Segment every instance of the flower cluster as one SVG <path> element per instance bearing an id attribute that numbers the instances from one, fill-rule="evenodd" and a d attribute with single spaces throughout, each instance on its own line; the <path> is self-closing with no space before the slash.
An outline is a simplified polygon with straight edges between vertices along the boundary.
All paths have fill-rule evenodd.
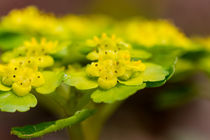
<path id="1" fill-rule="evenodd" d="M 45 14 L 44 12 L 40 12 L 37 8 L 33 6 L 29 6 L 29 7 L 19 10 L 12 10 L 7 16 L 3 17 L 1 23 L 0 22 L 1 28 L 5 29 L 9 31 L 15 31 L 15 32 L 19 31 L 23 32 L 32 33 L 38 32 L 39 34 L 50 35 L 58 35 L 59 37 L 63 35 L 61 34 L 64 34 L 63 26 L 61 24 L 53 14 Z"/>
<path id="2" fill-rule="evenodd" d="M 131 41 L 149 48 L 155 46 L 173 46 L 186 48 L 186 49 L 190 47 L 191 46 L 190 41 L 187 37 L 174 26 L 169 22 L 164 20 L 155 21 L 141 20 L 134 20 L 127 23 L 125 23 L 125 26 L 123 25 L 124 30 L 123 30 L 125 33 L 127 38 Z M 117 30 L 122 34 L 122 27 L 119 26 Z"/>
<path id="3" fill-rule="evenodd" d="M 40 43 L 35 40 L 37 39 L 33 38 L 31 39 L 33 40 L 24 42 L 24 45 L 13 50 L 13 51 L 5 53 L 3 56 L 3 59 L 6 64 L 1 64 L 0 67 L 0 71 L 1 81 L 3 85 L 12 87 L 12 89 L 17 95 L 22 96 L 26 95 L 27 94 L 31 91 L 32 87 L 38 87 L 44 84 L 45 80 L 41 71 L 41 68 L 51 67 L 54 63 L 54 62 L 53 58 L 48 54 L 56 53 L 55 52 L 57 46 L 57 42 L 47 42 L 46 39 L 42 39 Z"/>
<path id="4" fill-rule="evenodd" d="M 33 37 L 31 41 L 25 41 L 23 45 L 23 46 L 18 47 L 11 51 L 9 51 L 3 54 L 2 59 L 4 62 L 8 62 L 12 59 L 19 57 L 31 57 L 35 62 L 36 60 L 36 65 L 37 63 L 39 67 L 47 67 L 53 65 L 54 61 L 53 58 L 48 54 L 53 54 L 57 52 L 58 50 L 58 42 L 56 41 L 54 42 L 50 41 L 46 41 L 46 39 L 44 38 L 42 38 L 40 43 L 34 38 Z"/>
<path id="5" fill-rule="evenodd" d="M 87 58 L 93 61 L 95 60 L 95 62 L 93 62 L 89 65 L 87 66 L 86 71 L 88 75 L 94 77 L 98 77 L 98 83 L 101 88 L 108 89 L 114 87 L 117 83 L 118 80 L 128 80 L 133 75 L 138 72 L 140 72 L 144 71 L 146 67 L 145 66 L 141 61 L 141 60 L 136 61 L 132 61 L 131 59 L 130 52 L 129 53 L 130 46 L 114 36 L 110 37 L 109 37 L 105 34 L 103 34 L 101 38 L 96 37 L 95 36 L 93 40 L 89 40 L 88 43 L 96 48 L 95 49 L 95 50 L 91 52 L 87 55 Z"/>

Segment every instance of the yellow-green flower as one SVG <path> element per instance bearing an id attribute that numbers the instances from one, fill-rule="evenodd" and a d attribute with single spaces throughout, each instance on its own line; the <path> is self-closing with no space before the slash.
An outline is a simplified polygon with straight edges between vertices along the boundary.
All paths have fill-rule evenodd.
<path id="1" fill-rule="evenodd" d="M 41 71 L 39 70 L 42 70 L 47 67 L 53 66 L 54 62 L 54 60 L 52 56 L 49 55 L 56 53 L 58 50 L 58 42 L 56 41 L 48 41 L 44 38 L 43 37 L 39 43 L 35 38 L 31 38 L 33 39 L 30 41 L 25 41 L 23 45 L 11 51 L 7 52 L 3 54 L 2 59 L 5 64 L 1 64 L 0 69 L 0 74 L 2 86 L 8 86 L 8 90 L 12 89 L 17 96 L 24 96 L 28 94 L 30 94 L 29 93 L 33 87 L 36 88 L 41 86 L 45 83 L 45 79 Z"/>
<path id="2" fill-rule="evenodd" d="M 19 96 L 23 96 L 27 95 L 31 91 L 32 87 L 38 87 L 44 84 L 45 82 L 45 81 L 42 74 L 38 69 L 38 65 L 32 59 L 25 57 L 22 58 L 14 59 L 10 61 L 11 62 L 7 64 L 3 64 L 0 66 L 0 70 L 1 82 L 3 85 L 11 87 L 15 94 L 16 94 Z"/>
<path id="3" fill-rule="evenodd" d="M 117 32 L 122 35 L 125 34 L 125 36 L 128 40 L 143 46 L 150 48 L 150 47 L 159 46 L 172 46 L 181 47 L 186 49 L 191 47 L 192 45 L 190 40 L 172 24 L 169 22 L 165 20 L 154 21 L 142 20 L 132 20 L 134 21 L 129 21 L 120 26 L 117 27 Z M 122 29 L 123 27 L 123 31 Z"/>
<path id="4" fill-rule="evenodd" d="M 59 37 L 63 36 L 64 32 L 64 29 L 59 20 L 52 14 L 44 14 L 44 13 L 39 11 L 36 7 L 30 6 L 29 7 L 22 9 L 17 9 L 13 10 L 6 16 L 2 18 L 1 25 L 2 28 L 7 30 L 18 31 L 22 31 L 31 33 L 38 32 L 43 34 L 52 35 L 59 35 Z"/>
<path id="5" fill-rule="evenodd" d="M 119 39 L 118 40 L 115 36 L 109 37 L 105 34 L 103 34 L 101 38 L 96 37 L 92 40 L 90 40 L 87 42 L 95 47 L 94 51 L 89 53 L 87 56 L 90 60 L 97 60 L 96 62 L 92 62 L 91 64 L 87 66 L 86 71 L 88 75 L 94 77 L 98 77 L 98 82 L 99 86 L 105 89 L 108 89 L 114 87 L 117 83 L 118 80 L 127 80 L 133 75 L 138 72 L 140 72 L 144 71 L 146 67 L 145 66 L 141 61 L 141 60 L 136 61 L 132 61 L 130 55 L 130 51 L 129 53 L 130 46 Z"/>
<path id="6" fill-rule="evenodd" d="M 43 37 L 39 43 L 35 38 L 31 38 L 33 39 L 30 41 L 25 41 L 23 45 L 23 46 L 18 47 L 11 51 L 9 51 L 3 54 L 2 58 L 3 62 L 8 62 L 12 59 L 24 57 L 26 57 L 35 63 L 40 67 L 48 67 L 53 65 L 54 64 L 54 60 L 53 59 L 50 55 L 56 53 L 60 49 L 57 41 L 48 41 L 44 38 Z"/>

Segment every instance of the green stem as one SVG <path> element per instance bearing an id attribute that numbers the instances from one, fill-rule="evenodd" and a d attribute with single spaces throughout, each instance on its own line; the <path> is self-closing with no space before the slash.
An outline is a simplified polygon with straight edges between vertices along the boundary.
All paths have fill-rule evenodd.
<path id="1" fill-rule="evenodd" d="M 96 104 L 97 113 L 95 114 L 91 117 L 83 122 L 82 124 L 85 137 L 85 140 L 98 140 L 100 135 L 100 133 L 105 123 L 111 116 L 121 104 L 123 102 L 115 102 L 117 103 L 109 104 Z"/>
<path id="2" fill-rule="evenodd" d="M 97 112 L 91 117 L 80 124 L 76 124 L 71 127 L 68 128 L 68 132 L 70 136 L 71 140 L 98 140 L 101 130 L 102 129 L 104 124 L 119 106 L 122 102 L 118 102 L 111 104 L 96 104 L 92 102 L 91 101 L 90 97 L 91 93 L 91 91 L 86 93 L 82 93 L 74 88 L 72 88 L 66 92 L 61 88 L 61 89 L 55 90 L 57 91 L 53 94 L 48 95 L 44 95 L 42 100 L 41 96 L 40 95 L 39 101 L 45 101 L 43 103 L 47 109 L 58 115 L 58 116 L 62 118 L 64 117 L 68 117 L 75 113 L 75 111 L 77 111 L 87 107 L 94 108 L 95 108 Z M 49 104 L 50 103 L 46 101 L 47 98 L 49 102 L 50 100 L 51 102 L 50 106 Z"/>
<path id="3" fill-rule="evenodd" d="M 80 124 L 77 124 L 71 127 L 68 127 L 68 132 L 71 140 L 85 140 L 84 137 L 82 129 Z"/>

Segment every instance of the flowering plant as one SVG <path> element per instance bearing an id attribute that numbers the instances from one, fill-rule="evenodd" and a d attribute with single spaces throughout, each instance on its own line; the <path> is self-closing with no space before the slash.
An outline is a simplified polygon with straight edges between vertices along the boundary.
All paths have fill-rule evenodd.
<path id="1" fill-rule="evenodd" d="M 0 23 L 0 47 L 2 51 L 0 69 L 0 110 L 6 112 L 25 112 L 39 103 L 62 119 L 51 122 L 46 122 L 39 124 L 12 128 L 11 133 L 21 138 L 31 138 L 38 137 L 68 127 L 71 138 L 76 140 L 83 139 L 93 140 L 98 138 L 100 130 L 103 124 L 108 118 L 126 98 L 136 93 L 141 94 L 141 90 L 145 88 L 159 87 L 172 77 L 175 71 L 175 65 L 178 58 L 184 61 L 192 62 L 190 58 L 183 57 L 190 53 L 206 52 L 201 44 L 208 46 L 202 39 L 189 39 L 168 21 L 149 21 L 141 19 L 132 19 L 124 21 L 120 23 L 107 17 L 89 16 L 65 16 L 60 18 L 40 12 L 34 7 L 30 7 L 20 10 L 14 10 L 7 16 L 3 17 Z M 205 60 L 210 58 L 199 58 L 199 65 L 202 67 Z M 187 70 L 179 68 L 181 72 Z"/>

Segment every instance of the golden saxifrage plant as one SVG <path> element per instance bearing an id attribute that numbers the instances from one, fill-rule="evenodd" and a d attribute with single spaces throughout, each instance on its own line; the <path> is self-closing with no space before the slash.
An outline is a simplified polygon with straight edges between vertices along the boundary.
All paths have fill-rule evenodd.
<path id="1" fill-rule="evenodd" d="M 61 119 L 50 122 L 45 122 L 38 124 L 12 128 L 11 134 L 16 135 L 20 138 L 29 138 L 40 137 L 48 133 L 56 131 L 67 127 L 71 138 L 77 140 L 83 139 L 90 140 L 94 140 L 98 139 L 100 131 L 104 123 L 108 118 L 126 98 L 136 93 L 141 95 L 141 90 L 147 88 L 158 87 L 166 83 L 174 73 L 177 60 L 179 58 L 178 63 L 189 63 L 188 68 L 178 67 L 177 74 L 188 72 L 189 69 L 194 69 L 191 64 L 194 60 L 187 54 L 194 54 L 201 53 L 205 54 L 196 59 L 198 68 L 209 72 L 209 66 L 205 64 L 209 62 L 209 40 L 197 37 L 192 39 L 188 38 L 174 26 L 170 22 L 165 20 L 151 21 L 143 19 L 130 19 L 119 22 L 107 17 L 99 16 L 79 16 L 69 15 L 58 18 L 52 15 L 46 14 L 33 7 L 28 7 L 24 9 L 11 11 L 8 15 L 2 18 L 0 24 L 0 43 L 1 53 L 0 76 L 0 110 L 6 112 L 25 112 L 36 106 L 38 103 L 59 117 Z"/>

